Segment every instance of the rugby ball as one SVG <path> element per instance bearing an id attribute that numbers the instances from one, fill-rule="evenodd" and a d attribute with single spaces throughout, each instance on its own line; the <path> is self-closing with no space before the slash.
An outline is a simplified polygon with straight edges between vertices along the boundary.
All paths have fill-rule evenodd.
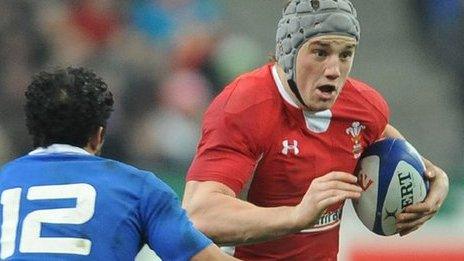
<path id="1" fill-rule="evenodd" d="M 394 139 L 388 138 L 376 142 L 370 145 L 362 154 L 356 166 L 355 174 L 358 178 L 358 183 L 363 190 L 359 199 L 353 201 L 353 206 L 358 217 L 367 228 L 378 235 L 389 236 L 397 233 L 396 228 L 396 214 L 400 213 L 404 208 L 412 204 L 423 201 L 427 195 L 428 187 L 428 181 L 425 175 L 425 166 L 420 155 L 415 148 L 406 141 L 402 139 Z"/>

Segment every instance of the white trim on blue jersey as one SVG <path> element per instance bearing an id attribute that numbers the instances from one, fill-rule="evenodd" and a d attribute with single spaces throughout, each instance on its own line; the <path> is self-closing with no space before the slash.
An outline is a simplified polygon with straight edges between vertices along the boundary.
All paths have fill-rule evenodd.
<path id="1" fill-rule="evenodd" d="M 62 154 L 68 154 L 93 155 L 88 152 L 82 148 L 66 144 L 53 144 L 45 148 L 44 147 L 40 147 L 30 152 L 28 155 L 42 155 L 59 153 Z"/>

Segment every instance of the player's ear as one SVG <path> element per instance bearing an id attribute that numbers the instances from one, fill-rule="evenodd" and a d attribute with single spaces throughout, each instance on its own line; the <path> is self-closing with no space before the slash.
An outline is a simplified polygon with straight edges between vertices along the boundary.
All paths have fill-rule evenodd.
<path id="1" fill-rule="evenodd" d="M 100 125 L 97 129 L 97 130 L 89 139 L 88 145 L 87 145 L 91 151 L 95 152 L 95 153 L 100 151 L 104 141 L 105 135 L 105 128 L 101 126 Z"/>
<path id="2" fill-rule="evenodd" d="M 99 126 L 98 129 L 97 134 L 99 138 L 99 142 L 100 146 L 104 143 L 106 131 L 106 128 L 102 127 L 104 126 Z"/>

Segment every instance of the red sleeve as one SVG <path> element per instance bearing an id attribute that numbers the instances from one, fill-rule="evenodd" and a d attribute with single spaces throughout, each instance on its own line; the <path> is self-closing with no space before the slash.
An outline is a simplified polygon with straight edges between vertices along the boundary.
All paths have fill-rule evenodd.
<path id="1" fill-rule="evenodd" d="M 267 135 L 263 133 L 265 120 L 266 115 L 263 104 L 268 103 L 270 101 L 258 96 L 252 95 L 245 90 L 240 90 L 240 88 L 230 88 L 218 96 L 205 114 L 202 130 L 202 135 L 194 158 L 187 175 L 187 181 L 193 180 L 198 181 L 216 181 L 224 184 L 233 190 L 237 196 L 253 173 L 257 162 L 263 151 L 263 141 Z"/>

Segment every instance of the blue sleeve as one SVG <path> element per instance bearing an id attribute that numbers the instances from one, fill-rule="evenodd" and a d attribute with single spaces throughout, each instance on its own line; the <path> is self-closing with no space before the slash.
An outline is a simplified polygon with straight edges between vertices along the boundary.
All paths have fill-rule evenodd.
<path id="1" fill-rule="evenodd" d="M 189 260 L 193 256 L 211 244 L 211 240 L 195 229 L 182 208 L 176 194 L 166 185 L 152 174 L 147 177 L 147 180 L 142 197 L 139 211 L 142 221 L 146 242 L 156 253 L 163 260 Z"/>

